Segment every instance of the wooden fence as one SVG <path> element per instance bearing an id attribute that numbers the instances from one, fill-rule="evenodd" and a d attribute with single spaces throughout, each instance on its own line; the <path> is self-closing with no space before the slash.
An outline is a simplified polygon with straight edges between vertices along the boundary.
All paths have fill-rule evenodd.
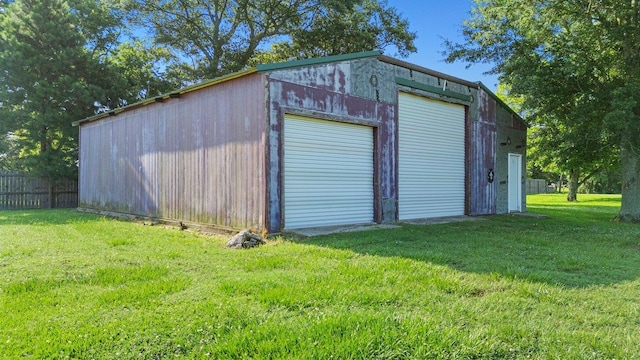
<path id="1" fill-rule="evenodd" d="M 19 172 L 14 172 L 0 171 L 0 210 L 13 209 L 67 208 L 77 207 L 78 203 L 78 183 L 76 179 L 66 179 L 51 183 L 48 179 L 30 176 L 27 174 Z"/>
<path id="2" fill-rule="evenodd" d="M 527 194 L 541 194 L 553 192 L 553 188 L 549 188 L 547 181 L 543 179 L 527 179 L 527 189 L 526 187 Z"/>

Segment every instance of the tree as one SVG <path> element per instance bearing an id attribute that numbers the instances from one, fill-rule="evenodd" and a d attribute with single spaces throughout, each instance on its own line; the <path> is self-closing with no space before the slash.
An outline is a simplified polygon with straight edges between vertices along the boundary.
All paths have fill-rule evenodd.
<path id="1" fill-rule="evenodd" d="M 574 122 L 566 121 L 569 126 L 559 121 L 549 120 L 539 120 L 533 122 L 529 137 L 527 156 L 531 166 L 536 166 L 541 169 L 554 172 L 561 176 L 565 175 L 568 182 L 567 201 L 578 201 L 577 195 L 579 187 L 598 174 L 615 171 L 618 147 L 612 143 L 609 138 L 600 136 L 599 132 L 590 127 L 590 122 L 586 121 Z"/>
<path id="2" fill-rule="evenodd" d="M 530 127 L 528 139 L 528 168 L 554 173 L 561 177 L 567 173 L 569 191 L 567 197 L 567 201 L 577 201 L 578 187 L 600 172 L 607 171 L 613 167 L 611 159 L 615 157 L 616 146 L 602 129 L 602 118 L 596 118 L 586 122 L 583 113 L 591 114 L 595 112 L 585 111 L 587 104 L 572 96 L 568 96 L 562 106 L 546 107 L 544 112 L 539 111 L 523 110 L 525 100 L 523 96 L 516 96 L 510 91 L 510 87 L 502 83 L 498 87 L 497 94 L 513 109 L 527 119 Z M 572 89 L 563 89 L 569 93 Z"/>
<path id="3" fill-rule="evenodd" d="M 147 47 L 139 40 L 121 42 L 107 58 L 107 65 L 119 76 L 113 76 L 111 84 L 104 84 L 110 86 L 108 93 L 118 94 L 118 103 L 110 106 L 115 107 L 127 105 L 143 99 L 167 93 L 180 87 L 183 81 L 176 78 L 169 78 L 167 74 L 158 70 L 165 67 L 172 57 L 168 49 L 161 47 Z"/>
<path id="4" fill-rule="evenodd" d="M 123 13 L 111 4 L 86 0 L 50 0 L 40 1 L 28 0 L 8 1 L 4 0 L 0 9 L 0 107 L 0 155 L 3 169 L 17 169 L 53 179 L 77 175 L 77 128 L 71 127 L 71 122 L 102 111 L 126 105 L 146 97 L 159 95 L 179 86 L 179 82 L 168 81 L 157 69 L 170 57 L 166 49 L 158 48 L 148 49 L 136 41 L 119 43 L 123 28 Z"/>
<path id="5" fill-rule="evenodd" d="M 414 44 L 416 33 L 408 31 L 409 25 L 407 20 L 402 18 L 393 7 L 387 7 L 386 1 L 368 0 L 340 3 L 335 7 L 328 7 L 318 12 L 314 12 L 307 26 L 298 28 L 292 29 L 289 40 L 276 43 L 267 51 L 259 51 L 252 61 L 265 63 L 327 56 L 358 52 L 375 49 L 383 50 L 390 47 L 395 49 L 399 55 L 404 57 L 417 50 Z"/>
<path id="6" fill-rule="evenodd" d="M 169 73 L 176 72 L 185 76 L 192 82 L 213 78 L 243 69 L 251 62 L 276 60 L 368 50 L 394 45 L 402 55 L 415 51 L 413 43 L 416 35 L 408 31 L 408 23 L 398 15 L 395 9 L 386 7 L 386 3 L 375 0 L 182 0 L 128 0 L 133 22 L 140 27 L 148 29 L 154 40 L 154 46 L 165 46 L 177 55 L 168 70 Z M 270 44 L 275 44 L 271 51 L 262 50 Z"/>
<path id="7" fill-rule="evenodd" d="M 17 166 L 36 175 L 48 177 L 54 180 L 62 177 L 73 176 L 77 173 L 77 147 L 78 129 L 71 126 L 71 122 L 93 114 L 100 108 L 117 106 L 119 100 L 105 91 L 120 74 L 106 65 L 104 59 L 109 48 L 119 36 L 116 27 L 119 23 L 107 6 L 98 2 L 86 0 L 16 0 L 12 2 L 6 2 L 0 15 L 0 97 L 0 133 L 4 135 L 11 134 L 11 138 L 19 150 Z"/>
<path id="8" fill-rule="evenodd" d="M 12 134 L 7 133 L 7 134 L 0 135 L 0 170 L 17 170 L 17 166 L 16 162 L 18 151 L 17 147 L 15 143 L 14 138 Z"/>
<path id="9" fill-rule="evenodd" d="M 580 159 L 613 144 L 618 145 L 622 168 L 622 205 L 618 216 L 619 220 L 640 221 L 640 55 L 637 48 L 640 38 L 640 5 L 634 0 L 611 0 L 607 1 L 579 0 L 569 2 L 558 0 L 537 1 L 503 0 L 477 0 L 471 17 L 463 26 L 464 44 L 448 44 L 448 61 L 488 62 L 494 64 L 493 73 L 499 74 L 501 81 L 509 85 L 512 93 L 524 98 L 523 106 L 550 123 L 557 122 L 549 128 L 562 134 L 569 145 L 567 151 L 576 154 L 572 159 Z M 567 165 L 570 169 L 577 166 L 570 161 Z"/>

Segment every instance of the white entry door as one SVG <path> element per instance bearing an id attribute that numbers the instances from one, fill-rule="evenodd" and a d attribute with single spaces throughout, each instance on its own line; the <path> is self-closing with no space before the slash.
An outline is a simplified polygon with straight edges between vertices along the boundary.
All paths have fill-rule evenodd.
<path id="1" fill-rule="evenodd" d="M 518 212 L 522 211 L 522 155 L 518 154 L 509 154 L 508 177 L 508 208 L 509 212 Z"/>

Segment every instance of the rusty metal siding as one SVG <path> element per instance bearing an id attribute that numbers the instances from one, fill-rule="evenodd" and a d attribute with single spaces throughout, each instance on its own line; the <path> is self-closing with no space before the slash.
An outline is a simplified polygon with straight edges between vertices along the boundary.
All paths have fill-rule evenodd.
<path id="1" fill-rule="evenodd" d="M 182 97 L 139 108 L 111 117 L 81 125 L 80 162 L 80 207 L 232 228 L 253 228 L 257 230 L 265 228 L 265 104 L 264 85 L 261 74 L 252 74 L 182 95 Z"/>
<path id="2" fill-rule="evenodd" d="M 509 154 L 517 154 L 522 155 L 521 171 L 520 172 L 522 176 L 520 180 L 522 192 L 521 197 L 521 211 L 526 211 L 526 178 L 527 173 L 526 168 L 527 129 L 526 124 L 516 117 L 512 112 L 505 108 L 499 106 L 497 109 L 497 146 L 496 155 L 498 160 L 496 165 L 501 171 L 501 173 L 497 196 L 498 201 L 497 212 L 499 214 L 508 213 L 509 189 L 509 176 L 508 171 L 509 161 Z"/>
<path id="3" fill-rule="evenodd" d="M 395 105 L 386 107 L 386 113 L 382 114 L 380 120 L 380 125 L 377 130 L 376 149 L 376 167 L 377 175 L 376 179 L 379 181 L 378 194 L 378 203 L 380 207 L 378 211 L 379 216 L 378 221 L 384 223 L 389 223 L 397 221 L 398 196 L 397 187 L 398 178 L 397 175 L 398 166 L 397 125 L 397 106 Z"/>
<path id="4" fill-rule="evenodd" d="M 382 62 L 371 58 L 369 59 L 363 59 L 352 62 L 351 73 L 351 95 L 367 99 L 394 105 L 397 103 L 397 94 L 398 90 L 395 80 L 395 74 L 391 65 Z"/>
<path id="5" fill-rule="evenodd" d="M 331 63 L 318 66 L 312 66 L 271 72 L 269 76 L 269 80 L 278 80 L 284 83 L 296 84 L 308 88 L 322 90 L 334 93 L 347 94 L 351 94 L 350 67 L 350 62 L 339 62 L 337 63 Z"/>
<path id="6" fill-rule="evenodd" d="M 470 157 L 469 161 L 470 173 L 470 215 L 497 214 L 508 213 L 508 165 L 509 153 L 523 155 L 522 172 L 523 190 L 526 183 L 526 140 L 527 128 L 525 123 L 512 113 L 513 112 L 483 89 L 478 89 L 478 116 L 470 125 Z M 493 170 L 493 183 L 488 182 L 489 169 Z M 522 210 L 526 210 L 526 197 L 522 196 Z"/>
<path id="7" fill-rule="evenodd" d="M 478 100 L 479 95 L 478 84 L 457 81 L 453 78 L 422 71 L 418 68 L 405 67 L 401 64 L 369 58 L 296 68 L 289 68 L 271 72 L 267 75 L 269 92 L 268 107 L 269 117 L 268 148 L 267 152 L 268 164 L 268 219 L 270 231 L 281 231 L 283 207 L 282 200 L 282 121 L 286 113 L 332 120 L 358 123 L 374 127 L 375 148 L 375 220 L 379 222 L 393 222 L 397 220 L 398 180 L 397 98 L 399 89 L 431 98 L 461 104 L 467 108 L 467 140 L 469 157 L 473 155 L 479 158 L 474 161 L 476 174 L 495 158 L 495 126 L 482 123 L 472 130 L 471 122 L 479 117 Z M 481 178 L 477 174 L 470 175 L 473 170 L 469 161 L 467 165 L 467 193 L 480 199 L 468 200 L 471 205 L 482 209 L 473 211 L 480 213 L 495 213 L 495 184 L 484 190 L 481 197 L 477 196 L 480 179 L 486 179 L 486 174 Z M 399 86 L 395 81 L 398 76 L 470 97 L 470 101 L 448 98 L 443 95 Z M 472 176 L 477 184 L 469 184 Z"/>
<path id="8" fill-rule="evenodd" d="M 268 74 L 269 94 L 268 200 L 269 208 L 268 220 L 270 231 L 281 231 L 283 210 L 282 195 L 282 145 L 282 122 L 286 113 L 328 120 L 350 122 L 374 127 L 376 156 L 375 188 L 376 200 L 375 208 L 376 222 L 395 222 L 395 212 L 387 210 L 384 206 L 395 206 L 395 159 L 396 155 L 395 140 L 395 120 L 396 104 L 380 102 L 375 99 L 355 96 L 351 93 L 356 86 L 362 90 L 361 84 L 355 84 L 352 75 L 356 63 L 362 71 L 363 64 L 377 64 L 375 62 L 364 60 L 360 61 L 332 63 L 309 67 L 279 70 Z M 375 91 L 370 91 L 371 96 L 375 96 Z M 370 76 L 364 80 L 370 81 Z"/>
<path id="9" fill-rule="evenodd" d="M 496 175 L 500 173 L 496 167 L 496 138 L 497 134 L 496 111 L 496 102 L 485 92 L 481 90 L 478 93 L 477 105 L 478 109 L 477 113 L 478 117 L 470 122 L 470 133 L 468 146 L 469 156 L 469 215 L 474 215 L 495 214 L 497 203 L 497 191 L 498 181 Z M 490 174 L 494 176 L 491 183 L 489 178 Z"/>

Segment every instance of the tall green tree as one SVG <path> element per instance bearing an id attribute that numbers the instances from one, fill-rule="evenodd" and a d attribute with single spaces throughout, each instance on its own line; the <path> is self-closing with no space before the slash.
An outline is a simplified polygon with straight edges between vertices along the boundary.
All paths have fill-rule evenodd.
<path id="1" fill-rule="evenodd" d="M 364 0 L 355 2 L 337 2 L 334 7 L 328 6 L 313 13 L 306 26 L 292 29 L 287 40 L 275 43 L 266 51 L 258 51 L 253 61 L 265 63 L 344 54 L 376 49 L 383 50 L 390 48 L 400 56 L 405 57 L 417 50 L 414 44 L 416 33 L 409 30 L 409 22 L 399 14 L 395 8 L 387 6 L 387 2 L 383 0 Z"/>
<path id="2" fill-rule="evenodd" d="M 470 19 L 463 24 L 464 43 L 460 44 L 448 43 L 448 61 L 463 60 L 471 63 L 485 62 L 494 64 L 493 72 L 499 74 L 501 82 L 508 84 L 514 94 L 524 98 L 523 106 L 547 120 L 558 122 L 556 129 L 569 138 L 572 145 L 567 151 L 593 151 L 613 141 L 618 147 L 622 166 L 622 205 L 618 216 L 619 220 L 640 221 L 640 55 L 638 48 L 640 37 L 640 6 L 636 0 L 576 0 L 571 2 L 558 0 L 531 1 L 519 0 L 477 0 Z"/>
<path id="3" fill-rule="evenodd" d="M 117 39 L 118 35 L 112 11 L 99 2 L 86 0 L 16 0 L 5 4 L 0 16 L 0 133 L 5 134 L 11 133 L 19 152 L 18 157 L 19 167 L 34 174 L 55 179 L 68 176 L 74 176 L 77 172 L 77 145 L 78 129 L 71 126 L 71 122 L 92 114 L 100 107 L 111 106 L 119 101 L 106 93 L 104 84 L 118 74 L 106 67 L 103 59 L 107 50 Z"/>
<path id="4" fill-rule="evenodd" d="M 13 135 L 9 133 L 4 134 L 0 132 L 0 170 L 17 170 L 17 166 L 16 162 L 18 150 L 16 145 L 14 139 Z"/>
<path id="5" fill-rule="evenodd" d="M 75 175 L 77 156 L 77 129 L 70 126 L 71 122 L 104 110 L 126 105 L 146 97 L 155 96 L 179 87 L 180 83 L 167 80 L 164 73 L 159 71 L 170 57 L 166 48 L 146 48 L 138 41 L 119 42 L 122 33 L 126 32 L 122 19 L 123 14 L 113 3 L 82 0 L 52 1 L 13 1 L 3 0 L 0 4 L 0 20 L 3 25 L 0 36 L 0 169 L 29 171 L 35 175 L 56 178 Z"/>
<path id="6" fill-rule="evenodd" d="M 529 135 L 527 158 L 531 167 L 536 167 L 540 169 L 554 172 L 561 176 L 566 176 L 568 187 L 567 201 L 578 201 L 578 188 L 597 175 L 603 173 L 617 172 L 620 148 L 606 136 L 606 132 L 594 131 L 589 121 L 568 121 L 562 122 L 555 119 L 538 119 L 533 122 Z"/>
<path id="7" fill-rule="evenodd" d="M 117 94 L 117 103 L 110 102 L 110 108 L 122 106 L 147 98 L 161 95 L 181 87 L 183 80 L 175 74 L 171 77 L 167 75 L 166 71 L 161 71 L 171 61 L 172 56 L 167 48 L 161 47 L 146 47 L 142 41 L 132 39 L 120 43 L 106 56 L 106 64 L 111 72 L 117 73 L 104 86 L 108 86 L 108 93 Z"/>
<path id="8" fill-rule="evenodd" d="M 176 56 L 168 71 L 180 74 L 192 82 L 212 78 L 243 69 L 251 62 L 267 62 L 293 58 L 361 51 L 394 46 L 402 56 L 415 51 L 414 40 L 416 35 L 408 30 L 408 22 L 382 0 L 179 0 L 128 0 L 131 17 L 134 24 L 149 31 L 155 46 L 168 47 Z M 267 50 L 271 44 L 276 44 L 272 50 Z"/>
<path id="9" fill-rule="evenodd" d="M 581 101 L 582 94 L 568 87 L 562 90 L 566 93 L 564 103 L 555 97 L 554 101 L 559 105 L 549 106 L 540 105 L 535 111 L 523 108 L 525 101 L 523 96 L 516 96 L 510 91 L 510 87 L 501 82 L 498 87 L 497 94 L 513 109 L 527 119 L 530 127 L 528 139 L 528 146 L 527 157 L 529 169 L 536 169 L 557 174 L 560 178 L 567 175 L 568 185 L 567 201 L 577 201 L 578 187 L 600 172 L 614 171 L 617 146 L 611 139 L 603 128 L 602 116 L 589 119 L 584 116 L 604 113 L 596 109 L 588 110 L 589 102 Z"/>

